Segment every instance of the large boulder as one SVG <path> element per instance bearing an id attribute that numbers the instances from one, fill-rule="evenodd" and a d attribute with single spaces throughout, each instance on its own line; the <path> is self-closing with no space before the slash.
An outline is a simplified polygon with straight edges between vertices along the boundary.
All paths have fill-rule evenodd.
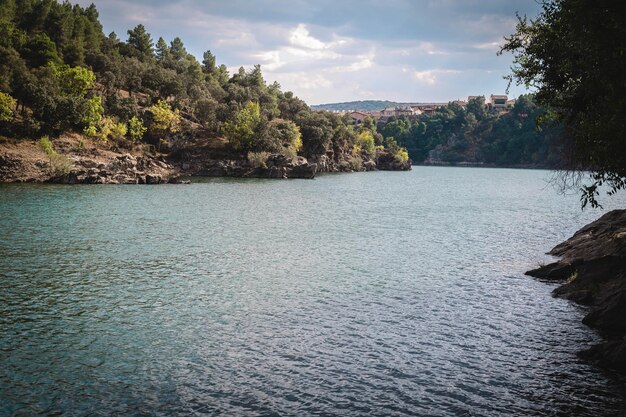
<path id="1" fill-rule="evenodd" d="M 558 261 L 525 273 L 538 278 L 565 281 L 562 285 L 554 290 L 554 295 L 566 298 L 578 303 L 589 306 L 588 314 L 583 318 L 584 323 L 601 331 L 608 341 L 582 353 L 582 356 L 601 365 L 626 372 L 626 210 L 614 210 L 604 215 L 599 219 L 582 228 L 567 240 L 554 247 L 548 254 L 562 258 Z"/>

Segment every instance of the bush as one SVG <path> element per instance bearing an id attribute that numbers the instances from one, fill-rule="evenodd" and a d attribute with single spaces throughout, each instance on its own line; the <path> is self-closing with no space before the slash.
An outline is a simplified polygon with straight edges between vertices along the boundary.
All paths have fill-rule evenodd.
<path id="1" fill-rule="evenodd" d="M 51 174 L 54 176 L 58 176 L 68 174 L 72 170 L 73 164 L 71 160 L 67 156 L 55 153 L 54 155 L 50 156 L 50 160 Z"/>
<path id="2" fill-rule="evenodd" d="M 404 163 L 408 161 L 409 160 L 409 156 L 407 151 L 405 148 L 401 148 L 396 152 L 394 156 L 397 161 L 400 162 Z"/>
<path id="3" fill-rule="evenodd" d="M 45 136 L 40 139 L 39 144 L 43 151 L 48 155 L 50 164 L 50 173 L 54 176 L 58 176 L 68 174 L 71 170 L 73 166 L 72 162 L 67 156 L 58 154 L 54 149 L 51 141 L 48 136 Z"/>
<path id="4" fill-rule="evenodd" d="M 141 140 L 147 130 L 144 126 L 142 120 L 135 116 L 133 116 L 128 122 L 128 133 L 132 142 L 136 142 Z"/>
<path id="5" fill-rule="evenodd" d="M 370 130 L 362 130 L 357 136 L 357 142 L 360 148 L 366 151 L 370 155 L 374 155 L 375 151 L 375 140 L 373 135 Z"/>
<path id="6" fill-rule="evenodd" d="M 261 120 L 259 103 L 253 102 L 247 102 L 244 108 L 236 114 L 233 121 L 229 121 L 224 124 L 223 133 L 236 150 L 241 150 L 252 149 L 254 142 L 255 131 Z"/>
<path id="7" fill-rule="evenodd" d="M 110 130 L 111 130 L 110 134 L 113 139 L 119 140 L 124 139 L 127 133 L 127 126 L 125 123 L 121 123 L 117 122 L 119 123 L 113 123 Z"/>
<path id="8" fill-rule="evenodd" d="M 348 160 L 348 161 L 350 168 L 354 171 L 361 171 L 363 167 L 363 161 L 361 157 L 359 156 L 351 156 Z"/>
<path id="9" fill-rule="evenodd" d="M 178 110 L 172 110 L 169 104 L 165 100 L 160 100 L 148 109 L 152 116 L 152 124 L 150 128 L 156 136 L 168 133 L 174 133 L 178 132 L 181 119 L 180 114 Z"/>
<path id="10" fill-rule="evenodd" d="M 267 168 L 267 161 L 270 155 L 270 153 L 268 152 L 263 151 L 259 152 L 248 152 L 247 156 L 248 160 L 254 168 Z"/>
<path id="11" fill-rule="evenodd" d="M 0 92 L 0 122 L 8 122 L 12 120 L 14 115 L 13 109 L 16 107 L 16 103 L 14 99 L 9 95 L 5 93 Z"/>
<path id="12" fill-rule="evenodd" d="M 57 153 L 53 150 L 53 145 L 48 136 L 44 136 L 40 139 L 39 144 L 42 149 L 49 157 Z"/>

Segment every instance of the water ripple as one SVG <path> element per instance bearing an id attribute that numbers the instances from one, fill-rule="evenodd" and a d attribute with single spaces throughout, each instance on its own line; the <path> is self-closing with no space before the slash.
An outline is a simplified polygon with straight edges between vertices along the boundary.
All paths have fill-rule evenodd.
<path id="1" fill-rule="evenodd" d="M 419 168 L 410 173 L 376 173 L 324 176 L 314 181 L 210 180 L 187 186 L 126 187 L 0 186 L 0 415 L 310 415 L 381 416 L 614 415 L 624 410 L 623 383 L 578 360 L 574 353 L 599 339 L 580 322 L 584 309 L 550 296 L 551 286 L 522 276 L 523 271 L 547 259 L 542 253 L 599 214 L 579 211 L 576 197 L 559 196 L 542 182 L 550 173 L 538 171 Z"/>

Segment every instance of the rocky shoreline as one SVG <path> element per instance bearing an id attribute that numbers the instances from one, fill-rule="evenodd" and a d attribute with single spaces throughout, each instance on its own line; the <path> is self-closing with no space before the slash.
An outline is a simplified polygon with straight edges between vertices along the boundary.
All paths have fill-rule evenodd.
<path id="1" fill-rule="evenodd" d="M 399 162 L 391 155 L 382 152 L 375 161 L 364 155 L 362 163 L 355 167 L 340 158 L 335 159 L 332 155 L 322 155 L 308 160 L 301 156 L 289 158 L 281 154 L 269 154 L 263 164 L 253 164 L 242 155 L 207 148 L 198 143 L 178 152 L 160 153 L 144 148 L 122 149 L 91 142 L 87 147 L 81 135 L 69 135 L 55 141 L 55 149 L 67 161 L 62 171 L 55 169 L 52 158 L 45 154 L 35 141 L 22 141 L 11 144 L 0 144 L 0 183 L 23 182 L 40 183 L 91 184 L 152 184 L 189 182 L 180 178 L 197 176 L 283 179 L 292 178 L 312 179 L 320 172 L 345 172 L 383 170 L 411 170 L 411 161 Z"/>
<path id="2" fill-rule="evenodd" d="M 562 297 L 588 307 L 588 311 L 582 322 L 597 330 L 606 341 L 578 354 L 582 357 L 602 367 L 626 373 L 626 210 L 614 210 L 607 213 L 597 220 L 583 227 L 570 238 L 553 248 L 548 254 L 562 258 L 558 261 L 527 272 L 530 276 L 564 283 L 552 291 L 555 296 Z"/>

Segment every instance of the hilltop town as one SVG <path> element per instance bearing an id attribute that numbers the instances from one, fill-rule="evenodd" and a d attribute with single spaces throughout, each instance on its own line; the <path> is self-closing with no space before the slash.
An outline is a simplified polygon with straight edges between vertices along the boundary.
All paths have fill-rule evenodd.
<path id="1" fill-rule="evenodd" d="M 366 117 L 370 117 L 379 122 L 386 122 L 390 118 L 407 117 L 425 115 L 432 115 L 439 109 L 443 108 L 451 103 L 456 103 L 464 109 L 471 100 L 480 99 L 485 102 L 485 111 L 502 114 L 511 110 L 515 104 L 516 98 L 509 99 L 507 95 L 497 95 L 491 94 L 488 100 L 483 96 L 468 96 L 467 100 L 454 100 L 450 102 L 409 103 L 397 104 L 393 106 L 388 106 L 381 110 L 363 110 L 356 106 L 352 109 L 345 110 L 336 108 L 344 108 L 351 103 L 338 103 L 336 106 L 332 104 L 315 106 L 311 106 L 312 109 L 320 111 L 325 110 L 342 116 L 347 114 L 352 120 L 353 124 L 361 124 Z M 384 101 L 379 102 L 371 101 L 367 102 L 369 108 L 374 103 L 388 104 L 394 102 Z M 362 102 L 351 102 L 356 104 Z"/>

